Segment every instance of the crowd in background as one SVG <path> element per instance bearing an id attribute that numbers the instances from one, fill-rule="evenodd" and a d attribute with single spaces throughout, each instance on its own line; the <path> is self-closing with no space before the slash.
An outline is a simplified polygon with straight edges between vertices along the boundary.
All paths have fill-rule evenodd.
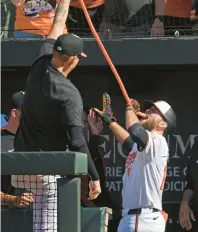
<path id="1" fill-rule="evenodd" d="M 95 27 L 103 39 L 117 37 L 121 37 L 125 35 L 128 37 L 138 37 L 159 36 L 166 36 L 183 35 L 187 36 L 192 35 L 196 35 L 198 30 L 198 0 L 169 0 L 165 1 L 153 0 L 85 0 L 84 2 Z M 47 36 L 51 27 L 55 13 L 55 8 L 58 1 L 56 0 L 23 0 L 13 0 L 15 15 L 13 30 L 14 29 L 14 38 L 38 38 Z M 65 34 L 67 31 L 76 33 L 82 36 L 86 36 L 90 35 L 89 27 L 85 18 L 80 4 L 78 0 L 73 0 L 70 5 L 70 10 L 68 19 L 65 28 Z"/>

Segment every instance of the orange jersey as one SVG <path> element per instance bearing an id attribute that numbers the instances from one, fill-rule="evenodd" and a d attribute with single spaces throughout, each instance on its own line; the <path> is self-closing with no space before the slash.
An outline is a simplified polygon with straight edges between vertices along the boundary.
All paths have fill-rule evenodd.
<path id="1" fill-rule="evenodd" d="M 15 30 L 20 30 L 28 33 L 37 34 L 41 35 L 46 36 L 48 35 L 52 25 L 54 19 L 55 13 L 55 11 L 52 5 L 46 0 L 28 0 L 21 6 L 16 8 Z M 104 0 L 84 0 L 87 8 L 93 8 L 101 5 L 104 4 Z M 72 6 L 79 7 L 80 9 L 80 5 L 78 0 L 72 0 L 71 5 Z"/>
<path id="2" fill-rule="evenodd" d="M 167 0 L 166 2 L 165 11 L 165 15 L 169 16 L 185 18 L 190 18 L 191 14 L 192 2 L 191 0 Z"/>
<path id="3" fill-rule="evenodd" d="M 21 6 L 16 8 L 15 31 L 16 30 L 21 30 L 30 33 L 43 35 L 44 36 L 48 35 L 52 25 L 54 18 L 55 14 L 55 10 L 53 8 L 51 4 L 50 4 L 45 0 L 39 0 L 41 1 L 33 0 L 28 0 Z"/>
<path id="4" fill-rule="evenodd" d="M 104 0 L 84 0 L 84 2 L 86 6 L 86 8 L 94 8 L 99 6 L 103 4 L 104 4 Z M 79 1 L 80 0 L 72 0 L 70 4 L 72 6 L 79 8 L 81 8 Z"/>

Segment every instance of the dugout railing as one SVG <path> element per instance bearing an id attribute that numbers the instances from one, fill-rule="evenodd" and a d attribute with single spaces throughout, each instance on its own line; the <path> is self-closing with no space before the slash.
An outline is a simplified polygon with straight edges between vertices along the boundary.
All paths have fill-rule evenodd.
<path id="1" fill-rule="evenodd" d="M 62 177 L 57 179 L 57 232 L 92 232 L 90 231 L 99 232 L 107 231 L 105 224 L 105 217 L 107 212 L 107 208 L 81 208 L 80 200 L 81 188 L 81 179 L 74 176 L 81 174 L 87 174 L 87 156 L 88 155 L 76 152 L 33 152 L 23 153 L 14 152 L 10 153 L 1 153 L 1 175 L 59 175 Z M 33 207 L 32 205 L 25 209 L 20 209 L 12 207 L 1 208 L 1 232 L 33 232 Z"/>

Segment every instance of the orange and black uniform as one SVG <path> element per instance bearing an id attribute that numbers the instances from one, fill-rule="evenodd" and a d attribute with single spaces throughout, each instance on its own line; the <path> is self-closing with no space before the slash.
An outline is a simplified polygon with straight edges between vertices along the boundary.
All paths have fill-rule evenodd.
<path id="1" fill-rule="evenodd" d="M 17 30 L 33 34 L 37 34 L 42 36 L 46 36 L 48 35 L 52 25 L 54 18 L 55 14 L 55 10 L 54 9 L 56 5 L 56 1 L 55 0 L 53 5 L 50 1 L 43 0 L 39 1 L 33 0 L 26 0 L 24 4 L 21 6 L 17 6 L 16 9 L 16 13 L 15 20 L 14 29 Z"/>
<path id="2" fill-rule="evenodd" d="M 24 4 L 23 5 L 19 7 L 18 5 L 16 8 L 16 12 L 14 29 L 17 30 L 33 34 L 37 34 L 42 36 L 46 36 L 48 35 L 52 25 L 54 19 L 55 13 L 55 9 L 56 3 L 60 2 L 57 0 L 42 0 L 38 1 L 34 0 L 26 0 Z M 77 24 L 78 28 L 80 28 L 80 24 L 82 20 L 83 13 L 81 9 L 78 8 L 80 8 L 80 4 L 78 0 L 72 0 L 70 6 L 71 6 L 70 13 L 71 14 L 72 12 L 72 17 L 75 18 L 75 14 L 80 14 L 80 16 L 76 18 L 80 20 Z M 94 10 L 105 3 L 104 2 L 103 0 L 87 0 L 85 2 L 84 0 L 86 7 L 90 10 Z M 84 24 L 86 23 L 86 19 L 84 19 Z M 66 27 L 64 33 L 66 33 L 67 32 Z M 68 28 L 70 29 L 70 25 Z M 101 15 L 100 18 L 102 17 Z"/>

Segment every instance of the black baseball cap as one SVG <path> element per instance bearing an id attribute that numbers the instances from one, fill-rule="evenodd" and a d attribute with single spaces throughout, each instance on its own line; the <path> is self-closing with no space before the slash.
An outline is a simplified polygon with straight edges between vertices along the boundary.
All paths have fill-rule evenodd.
<path id="1" fill-rule="evenodd" d="M 87 57 L 87 56 L 84 52 L 83 54 L 84 43 L 82 39 L 76 35 L 71 33 L 67 34 L 63 34 L 59 36 L 55 42 L 54 46 L 54 50 L 62 54 L 69 56 L 78 56 Z"/>
<path id="2" fill-rule="evenodd" d="M 12 95 L 9 107 L 9 112 L 13 109 L 19 109 L 21 110 L 22 108 L 24 97 L 25 92 L 21 91 L 19 92 L 17 92 Z"/>

